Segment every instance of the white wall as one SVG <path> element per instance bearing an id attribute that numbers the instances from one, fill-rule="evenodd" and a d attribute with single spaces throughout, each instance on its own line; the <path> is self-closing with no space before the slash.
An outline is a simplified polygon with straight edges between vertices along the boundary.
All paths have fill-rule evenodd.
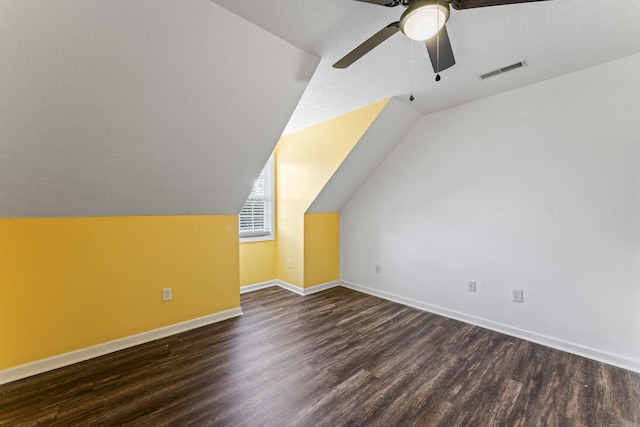
<path id="1" fill-rule="evenodd" d="M 366 291 L 607 362 L 640 371 L 640 83 L 640 54 L 424 117 L 341 211 L 341 277 L 346 283 Z M 524 288 L 524 304 L 510 302 L 510 288 Z M 477 280 L 477 293 L 467 292 L 468 280 Z M 382 273 L 375 273 L 375 263 L 381 263 Z"/>

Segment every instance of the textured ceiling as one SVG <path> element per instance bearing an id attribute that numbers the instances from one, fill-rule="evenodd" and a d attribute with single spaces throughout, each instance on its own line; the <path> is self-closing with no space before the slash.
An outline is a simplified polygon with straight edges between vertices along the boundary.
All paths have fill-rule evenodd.
<path id="1" fill-rule="evenodd" d="M 457 63 L 454 67 L 441 73 L 443 79 L 437 84 L 423 44 L 411 41 L 399 32 L 346 70 L 333 69 L 331 65 L 381 28 L 398 19 L 404 9 L 400 7 L 388 8 L 351 0 L 251 0 L 211 0 L 291 43 L 321 58 L 321 62 L 287 127 L 287 132 L 294 131 L 388 97 L 397 97 L 421 113 L 425 114 L 565 74 L 640 52 L 640 0 L 559 0 L 458 11 L 453 9 L 447 26 Z M 476 76 L 524 59 L 528 66 L 481 82 Z M 408 101 L 412 85 L 415 102 Z M 411 73 L 412 48 L 414 60 Z"/>
<path id="2" fill-rule="evenodd" d="M 447 26 L 458 64 L 442 73 L 442 81 L 436 83 L 423 45 L 397 34 L 346 70 L 335 70 L 330 65 L 381 28 L 398 19 L 403 9 L 381 7 L 351 0 L 135 0 L 1 0 L 0 5 L 0 217 L 187 214 L 237 214 L 254 180 L 282 132 L 292 132 L 392 96 L 424 114 L 568 73 L 640 52 L 640 0 L 559 0 L 453 12 Z M 475 76 L 525 58 L 528 66 L 482 82 Z M 412 84 L 415 102 L 408 100 Z"/>
<path id="3" fill-rule="evenodd" d="M 237 214 L 278 139 L 316 67 L 317 58 L 207 0 L 174 1 L 170 0 L 105 1 L 101 0 L 1 0 L 0 5 L 0 217 L 40 217 L 118 215 Z"/>

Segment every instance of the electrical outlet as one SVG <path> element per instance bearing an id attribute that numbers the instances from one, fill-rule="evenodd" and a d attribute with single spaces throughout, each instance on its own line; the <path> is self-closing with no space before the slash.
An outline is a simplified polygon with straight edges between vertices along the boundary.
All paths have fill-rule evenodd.
<path id="1" fill-rule="evenodd" d="M 172 300 L 172 288 L 168 287 L 170 288 L 163 288 L 162 291 L 162 301 L 164 302 Z"/>
<path id="2" fill-rule="evenodd" d="M 474 281 L 468 281 L 468 292 L 476 292 L 476 282 Z"/>
<path id="3" fill-rule="evenodd" d="M 376 273 L 381 273 L 381 264 L 377 263 L 375 266 L 375 269 Z"/>
<path id="4" fill-rule="evenodd" d="M 517 289 L 513 288 L 512 291 L 512 301 L 515 302 L 522 303 L 524 302 L 523 297 L 523 290 L 521 289 Z"/>

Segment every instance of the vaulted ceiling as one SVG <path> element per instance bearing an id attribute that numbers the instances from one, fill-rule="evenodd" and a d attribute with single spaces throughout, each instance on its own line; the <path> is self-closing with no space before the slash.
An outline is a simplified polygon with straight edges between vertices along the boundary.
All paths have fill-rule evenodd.
<path id="1" fill-rule="evenodd" d="M 391 96 L 420 114 L 425 114 L 640 52 L 640 3 L 636 0 L 599 1 L 557 0 L 452 12 L 447 26 L 457 63 L 436 82 L 423 45 L 397 34 L 345 70 L 333 69 L 331 65 L 372 34 L 400 17 L 403 7 L 389 8 L 351 0 L 184 0 L 105 1 L 101 0 L 3 0 L 0 4 L 0 217 L 199 214 L 237 214 L 255 178 L 282 133 L 295 131 Z M 477 75 L 524 59 L 528 66 L 484 81 Z M 396 135 L 403 135 L 402 121 L 392 121 Z M 333 201 L 323 199 L 321 205 L 334 205 Z M 412 91 L 416 101 L 407 100 Z"/>

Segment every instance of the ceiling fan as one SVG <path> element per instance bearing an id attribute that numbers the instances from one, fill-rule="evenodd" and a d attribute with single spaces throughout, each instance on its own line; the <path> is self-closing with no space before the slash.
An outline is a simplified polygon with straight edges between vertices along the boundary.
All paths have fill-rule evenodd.
<path id="1" fill-rule="evenodd" d="M 333 65 L 334 68 L 346 68 L 365 55 L 394 34 L 400 31 L 412 40 L 424 41 L 435 73 L 449 68 L 455 64 L 455 60 L 447 31 L 445 25 L 449 18 L 450 6 L 457 10 L 462 10 L 482 7 L 541 1 L 549 0 L 356 0 L 362 2 L 389 7 L 402 6 L 406 8 L 399 21 L 390 24 L 365 41 Z"/>

